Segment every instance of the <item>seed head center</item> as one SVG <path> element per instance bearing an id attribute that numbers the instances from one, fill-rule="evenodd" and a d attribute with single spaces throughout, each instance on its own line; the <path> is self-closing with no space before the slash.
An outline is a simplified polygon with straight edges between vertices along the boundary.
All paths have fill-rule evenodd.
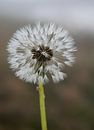
<path id="1" fill-rule="evenodd" d="M 52 51 L 48 46 L 40 45 L 39 44 L 39 48 L 37 50 L 34 48 L 31 50 L 33 55 L 34 56 L 31 58 L 36 59 L 39 61 L 42 61 L 43 62 L 51 60 L 52 56 L 53 56 L 53 52 Z"/>

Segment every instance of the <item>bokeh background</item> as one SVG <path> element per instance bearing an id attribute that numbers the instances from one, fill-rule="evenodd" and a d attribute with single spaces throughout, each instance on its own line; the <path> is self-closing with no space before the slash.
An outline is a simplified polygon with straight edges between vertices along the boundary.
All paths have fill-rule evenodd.
<path id="1" fill-rule="evenodd" d="M 55 85 L 53 82 L 48 83 L 45 87 L 46 102 L 46 106 L 48 126 L 48 130 L 94 130 L 94 1 L 92 0 L 0 0 L 0 130 L 41 130 L 40 119 L 39 102 L 38 97 L 38 93 L 35 86 L 31 84 L 27 83 L 16 78 L 13 72 L 9 69 L 9 65 L 7 62 L 7 54 L 6 47 L 8 42 L 12 35 L 18 28 L 23 26 L 27 24 L 31 24 L 38 21 L 53 21 L 62 24 L 70 33 L 74 39 L 76 43 L 78 50 L 75 55 L 76 55 L 76 62 L 72 68 L 66 67 L 64 71 L 67 73 L 68 77 L 63 81 Z"/>

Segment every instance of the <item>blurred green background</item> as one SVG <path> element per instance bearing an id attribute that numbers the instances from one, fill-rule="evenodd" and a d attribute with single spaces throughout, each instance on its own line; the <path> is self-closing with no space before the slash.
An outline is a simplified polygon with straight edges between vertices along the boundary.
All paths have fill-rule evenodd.
<path id="1" fill-rule="evenodd" d="M 7 54 L 6 47 L 9 40 L 13 34 L 18 28 L 23 26 L 27 24 L 31 24 L 39 20 L 46 21 L 50 21 L 50 20 L 58 22 L 63 24 L 66 29 L 70 32 L 76 43 L 78 50 L 75 54 L 76 58 L 76 63 L 71 67 L 66 67 L 64 71 L 69 76 L 65 80 L 55 84 L 51 82 L 45 85 L 46 105 L 47 116 L 48 126 L 48 130 L 94 130 L 94 16 L 92 15 L 94 12 L 94 5 L 93 0 L 88 1 L 88 0 L 82 2 L 80 1 L 76 1 L 71 0 L 71 2 L 58 0 L 53 1 L 53 0 L 44 2 L 43 0 L 34 1 L 26 0 L 17 1 L 5 0 L 0 2 L 0 130 L 41 130 L 39 105 L 38 94 L 35 86 L 31 84 L 25 82 L 15 77 L 14 73 L 9 69 L 9 65 L 7 62 Z"/>

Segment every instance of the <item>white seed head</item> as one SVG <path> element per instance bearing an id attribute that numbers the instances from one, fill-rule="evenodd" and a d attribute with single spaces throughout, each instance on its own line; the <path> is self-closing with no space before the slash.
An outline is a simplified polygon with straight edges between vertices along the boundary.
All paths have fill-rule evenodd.
<path id="1" fill-rule="evenodd" d="M 51 23 L 43 24 L 39 23 L 34 25 L 29 25 L 22 28 L 16 31 L 13 36 L 10 40 L 8 44 L 7 49 L 9 54 L 8 59 L 9 64 L 10 62 L 10 66 L 15 72 L 16 76 L 17 76 L 21 79 L 25 80 L 25 81 L 29 82 L 38 83 L 40 79 L 41 80 L 45 83 L 45 82 L 49 81 L 49 74 L 50 74 L 54 82 L 57 82 L 64 79 L 65 76 L 66 78 L 66 74 L 62 72 L 62 68 L 63 69 L 65 65 L 71 66 L 74 63 L 75 59 L 73 52 L 77 50 L 76 49 L 75 44 L 73 40 L 70 36 L 68 32 L 65 30 L 64 30 L 62 26 L 59 26 L 53 23 Z"/>

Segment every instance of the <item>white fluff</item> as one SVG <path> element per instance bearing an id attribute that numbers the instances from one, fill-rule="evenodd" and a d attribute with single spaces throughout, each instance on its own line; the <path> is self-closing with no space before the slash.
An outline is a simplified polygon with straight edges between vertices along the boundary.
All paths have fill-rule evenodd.
<path id="1" fill-rule="evenodd" d="M 41 80 L 44 82 L 48 82 L 49 76 L 48 78 L 49 74 L 50 74 L 54 82 L 59 82 L 59 81 L 64 79 L 65 76 L 66 78 L 66 74 L 62 72 L 64 65 L 70 65 L 70 66 L 74 63 L 75 59 L 73 52 L 77 50 L 76 49 L 75 44 L 73 40 L 69 35 L 69 33 L 65 30 L 64 30 L 62 26 L 57 26 L 57 25 L 52 23 L 48 23 L 44 24 L 39 23 L 34 25 L 29 25 L 22 28 L 16 31 L 13 36 L 10 40 L 8 44 L 7 49 L 9 54 L 8 59 L 9 64 L 10 62 L 10 66 L 15 72 L 16 76 L 17 76 L 21 79 L 25 80 L 25 81 L 29 82 L 38 83 L 40 79 Z M 34 67 L 37 61 L 37 60 L 32 58 L 32 51 L 33 47 L 37 49 L 39 45 L 42 45 L 47 46 L 53 51 L 53 56 L 50 61 L 47 61 L 45 65 L 45 69 L 44 70 L 45 76 L 43 77 L 34 71 Z M 42 71 L 42 66 L 38 69 L 41 71 Z M 44 55 L 47 56 L 47 54 L 43 52 Z"/>

